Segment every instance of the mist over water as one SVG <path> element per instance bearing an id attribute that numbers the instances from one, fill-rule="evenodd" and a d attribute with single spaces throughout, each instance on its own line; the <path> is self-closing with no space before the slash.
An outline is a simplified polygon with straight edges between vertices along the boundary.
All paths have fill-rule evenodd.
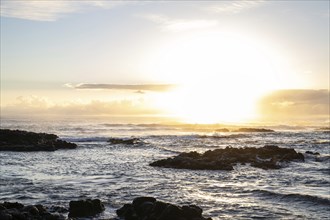
<path id="1" fill-rule="evenodd" d="M 0 178 L 0 201 L 17 201 L 26 204 L 42 203 L 48 205 L 60 205 L 67 206 L 70 200 L 89 198 L 99 198 L 106 204 L 106 211 L 99 217 L 106 218 L 115 216 L 115 210 L 138 196 L 152 196 L 164 201 L 179 204 L 195 204 L 202 207 L 206 216 L 218 219 L 282 218 L 287 219 L 327 219 L 330 213 L 330 133 L 308 127 L 291 130 L 286 127 L 271 133 L 257 133 L 215 132 L 210 129 L 198 129 L 191 126 L 174 126 L 155 124 L 125 124 L 94 121 L 41 121 L 19 120 L 1 120 L 1 128 L 20 129 L 38 132 L 55 133 L 62 139 L 74 142 L 79 146 L 74 150 L 60 150 L 53 152 L 0 152 L 1 173 Z M 232 171 L 182 170 L 150 167 L 148 164 L 154 161 L 176 155 L 181 152 L 195 151 L 200 152 L 229 146 L 234 147 L 261 147 L 267 144 L 277 145 L 282 147 L 294 148 L 298 152 L 304 153 L 305 162 L 293 162 L 278 170 L 264 170 L 246 165 L 236 165 Z M 134 145 L 118 144 L 111 144 L 106 141 L 111 137 L 127 138 L 133 136 L 139 138 L 140 142 Z M 305 154 L 306 151 L 319 152 L 319 156 Z"/>

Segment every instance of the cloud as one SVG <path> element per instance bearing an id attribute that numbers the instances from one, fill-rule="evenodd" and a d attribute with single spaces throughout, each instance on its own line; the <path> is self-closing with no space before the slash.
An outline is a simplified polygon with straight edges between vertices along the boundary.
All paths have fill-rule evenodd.
<path id="1" fill-rule="evenodd" d="M 160 110 L 151 107 L 146 101 L 142 99 L 134 100 L 125 99 L 112 101 L 92 100 L 85 102 L 78 100 L 69 102 L 57 103 L 50 101 L 47 97 L 29 96 L 20 96 L 10 105 L 5 106 L 1 106 L 1 110 L 2 116 L 16 117 L 21 116 L 43 116 L 47 115 L 58 116 L 98 116 L 102 115 L 115 116 L 128 116 L 151 115 L 155 115 L 161 113 Z"/>
<path id="2" fill-rule="evenodd" d="M 241 0 L 239 1 L 220 1 L 214 4 L 212 4 L 206 7 L 205 9 L 216 13 L 227 13 L 234 14 L 239 13 L 246 10 L 254 8 L 261 5 L 261 4 L 265 2 L 264 0 L 258 0 L 254 1 L 246 0 Z"/>
<path id="3" fill-rule="evenodd" d="M 307 119 L 305 120 L 314 119 L 320 119 L 329 120 L 330 106 L 330 94 L 329 90 L 280 90 L 272 93 L 264 97 L 260 100 L 259 107 L 260 112 L 264 117 L 268 119 L 283 120 L 298 120 Z"/>
<path id="4" fill-rule="evenodd" d="M 14 105 L 21 108 L 29 107 L 30 108 L 47 108 L 53 104 L 47 97 L 41 97 L 32 95 L 30 96 L 20 96 L 16 98 L 16 102 Z"/>
<path id="5" fill-rule="evenodd" d="M 68 83 L 64 85 L 70 88 L 79 89 L 87 89 L 96 90 L 105 89 L 124 90 L 135 90 L 139 93 L 143 93 L 143 91 L 153 91 L 160 92 L 167 91 L 176 87 L 176 85 L 170 84 L 142 84 L 138 85 L 118 84 L 86 84 L 84 83 L 75 85 Z"/>
<path id="6" fill-rule="evenodd" d="M 208 28 L 216 26 L 219 22 L 216 20 L 210 20 L 200 19 L 196 20 L 180 19 L 173 19 L 163 15 L 153 14 L 147 14 L 143 15 L 139 15 L 139 16 L 157 24 L 161 25 L 161 29 L 165 31 L 174 31 L 172 32 L 185 31 L 195 29 Z"/>
<path id="7" fill-rule="evenodd" d="M 58 0 L 54 1 L 50 0 L 1 0 L 1 16 L 6 17 L 10 17 L 24 19 L 42 21 L 54 21 L 66 14 L 84 11 L 91 7 L 103 8 L 107 9 L 128 3 L 123 1 L 104 1 L 100 0 L 86 1 L 70 1 Z"/>

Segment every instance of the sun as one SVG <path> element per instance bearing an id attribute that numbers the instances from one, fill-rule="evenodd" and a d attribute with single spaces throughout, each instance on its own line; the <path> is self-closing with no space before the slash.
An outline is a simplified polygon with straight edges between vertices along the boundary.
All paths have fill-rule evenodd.
<path id="1" fill-rule="evenodd" d="M 283 68 L 279 57 L 269 45 L 263 44 L 260 40 L 237 33 L 227 32 L 205 32 L 183 37 L 167 44 L 160 49 L 153 59 L 152 70 L 158 80 L 165 82 L 170 82 L 179 85 L 177 90 L 164 94 L 159 95 L 156 101 L 157 106 L 185 122 L 198 123 L 239 122 L 245 122 L 253 120 L 257 117 L 255 109 L 256 102 L 260 96 L 266 92 L 276 88 L 278 85 L 277 72 Z"/>

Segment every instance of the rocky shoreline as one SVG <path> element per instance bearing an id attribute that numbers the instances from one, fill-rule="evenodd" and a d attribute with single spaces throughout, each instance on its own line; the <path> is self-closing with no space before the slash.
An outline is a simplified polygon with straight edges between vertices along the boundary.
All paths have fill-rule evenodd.
<path id="1" fill-rule="evenodd" d="M 62 140 L 60 140 L 58 136 L 54 134 L 40 133 L 31 132 L 19 130 L 0 129 L 0 151 L 53 151 L 61 149 L 75 149 L 78 145 Z"/>
<path id="2" fill-rule="evenodd" d="M 304 161 L 304 155 L 290 148 L 283 148 L 272 145 L 267 145 L 260 148 L 252 147 L 236 148 L 228 147 L 221 149 L 209 150 L 203 153 L 199 153 L 195 151 L 183 153 L 173 157 L 152 162 L 151 166 L 168 168 L 201 170 L 233 170 L 236 164 L 249 164 L 254 167 L 265 169 L 281 169 L 283 164 L 293 161 Z M 88 219 L 104 219 L 101 214 L 105 209 L 103 202 L 98 199 L 84 199 L 86 200 L 70 201 L 67 207 L 47 207 L 41 204 L 31 205 L 26 205 L 16 202 L 4 202 L 0 203 L 0 220 L 20 220 L 24 219 L 51 220 L 77 219 L 81 218 Z M 116 210 L 117 217 L 110 220 L 210 220 L 212 219 L 202 216 L 203 210 L 199 206 L 191 204 L 180 206 L 173 203 L 167 203 L 152 197 L 137 197 L 131 203 L 125 204 L 120 208 Z M 60 149 L 75 149 L 77 145 L 60 139 L 56 134 L 39 133 L 16 130 L 0 129 L 0 151 L 54 151 Z M 140 139 L 132 137 L 133 138 L 110 138 L 107 142 L 113 145 L 121 144 L 130 145 L 134 145 L 143 143 Z M 315 155 L 320 155 L 316 152 L 306 151 L 306 154 Z"/>
<path id="3" fill-rule="evenodd" d="M 2 202 L 4 203 L 0 203 L 0 219 L 3 220 L 21 220 L 25 219 L 46 220 L 62 220 L 67 218 L 62 214 L 68 211 L 68 210 L 62 207 L 46 207 L 40 204 L 34 205 L 24 205 L 20 203 L 16 202 Z"/>
<path id="4" fill-rule="evenodd" d="M 26 205 L 16 202 L 6 202 L 0 203 L 0 220 L 21 220 L 25 219 L 38 220 L 54 220 L 77 219 L 81 218 L 88 219 L 98 219 L 100 213 L 102 213 L 105 209 L 103 202 L 98 199 L 85 199 L 87 200 L 70 201 L 69 208 L 61 207 L 47 207 L 40 204 L 34 205 Z M 179 206 L 174 204 L 157 201 L 157 199 L 152 197 L 138 197 L 133 200 L 131 204 L 125 204 L 120 208 L 116 210 L 117 218 L 113 218 L 108 220 L 213 220 L 210 218 L 206 218 L 202 216 L 203 209 L 195 205 L 189 205 Z"/>
<path id="5" fill-rule="evenodd" d="M 154 197 L 139 197 L 135 198 L 131 204 L 126 204 L 121 208 L 116 211 L 117 214 L 120 219 L 131 220 L 213 220 L 210 218 L 206 218 L 202 216 L 203 209 L 195 205 L 178 206 L 170 203 L 166 203 L 161 201 L 157 201 Z"/>
<path id="6" fill-rule="evenodd" d="M 265 147 L 259 148 L 252 147 L 238 148 L 227 147 L 224 149 L 209 150 L 202 154 L 193 151 L 186 153 L 182 153 L 174 157 L 163 159 L 150 163 L 150 166 L 181 169 L 202 170 L 233 170 L 236 164 L 249 164 L 254 167 L 265 169 L 280 169 L 285 162 L 298 161 L 304 161 L 304 155 L 295 151 L 294 149 L 288 148 L 282 148 L 272 145 L 266 145 Z"/>

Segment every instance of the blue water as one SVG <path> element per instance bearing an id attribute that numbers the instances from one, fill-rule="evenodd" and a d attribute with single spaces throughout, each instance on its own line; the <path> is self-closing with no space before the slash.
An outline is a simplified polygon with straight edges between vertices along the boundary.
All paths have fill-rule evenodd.
<path id="1" fill-rule="evenodd" d="M 122 124 L 96 121 L 58 120 L 54 121 L 16 120 L 2 119 L 0 128 L 20 129 L 38 132 L 56 133 L 62 139 L 74 142 L 79 146 L 74 150 L 60 150 L 53 152 L 0 152 L 1 173 L 0 178 L 0 201 L 16 201 L 26 204 L 37 204 L 67 206 L 70 200 L 86 198 L 99 198 L 106 204 L 106 210 L 98 218 L 108 218 L 115 217 L 115 210 L 138 196 L 153 196 L 160 200 L 177 204 L 196 204 L 202 207 L 205 215 L 214 219 L 253 219 L 257 218 L 278 219 L 330 219 L 330 133 L 319 131 L 314 128 L 303 128 L 293 130 L 277 128 L 275 133 L 217 133 L 210 129 L 198 129 L 191 127 L 150 124 Z M 264 170 L 246 165 L 236 165 L 233 171 L 216 171 L 180 170 L 151 167 L 147 164 L 156 160 L 176 155 L 181 152 L 192 151 L 204 152 L 210 149 L 231 147 L 263 147 L 266 143 L 295 149 L 305 155 L 305 162 L 294 162 L 287 164 L 281 170 Z M 142 143 L 134 145 L 111 145 L 106 141 L 111 137 L 125 138 L 132 136 L 140 138 Z M 320 153 L 319 156 L 304 154 L 307 150 Z"/>

